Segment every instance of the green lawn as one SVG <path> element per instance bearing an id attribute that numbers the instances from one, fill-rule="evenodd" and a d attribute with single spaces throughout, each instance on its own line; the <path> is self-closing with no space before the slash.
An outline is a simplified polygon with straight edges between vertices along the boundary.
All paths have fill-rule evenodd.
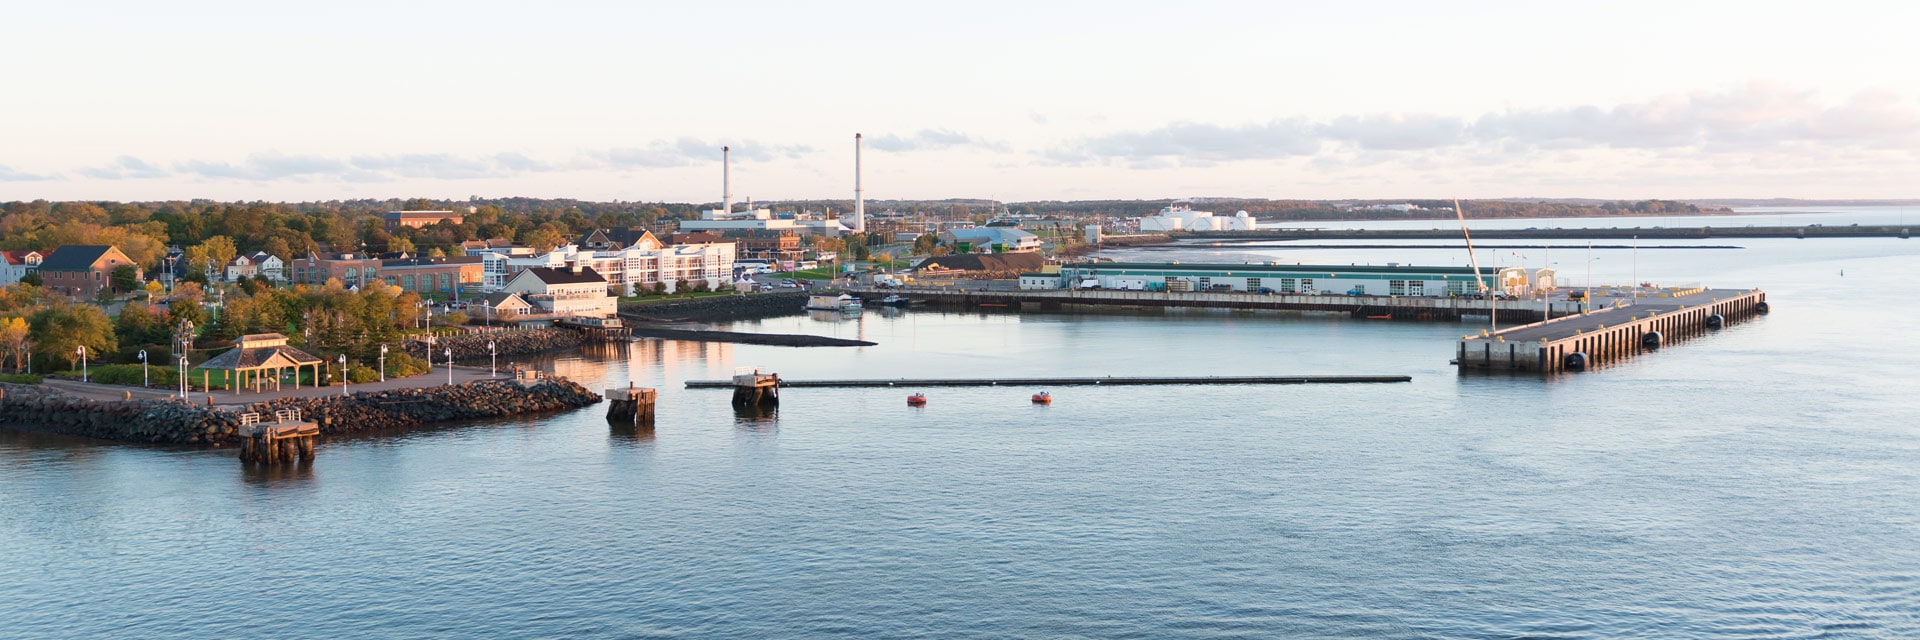
<path id="1" fill-rule="evenodd" d="M 735 295 L 734 291 L 727 291 L 690 292 L 682 294 L 651 295 L 628 297 L 619 297 L 618 304 L 624 305 L 637 305 L 731 295 Z"/>

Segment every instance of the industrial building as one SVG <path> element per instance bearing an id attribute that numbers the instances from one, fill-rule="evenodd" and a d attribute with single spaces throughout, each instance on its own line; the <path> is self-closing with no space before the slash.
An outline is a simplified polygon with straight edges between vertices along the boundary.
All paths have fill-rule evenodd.
<path id="1" fill-rule="evenodd" d="M 1481 291 L 1475 280 L 1511 296 L 1555 288 L 1552 269 L 1530 271 L 1523 267 L 1489 269 L 1476 276 L 1474 269 L 1465 267 L 1428 267 L 1390 263 L 1386 265 L 1313 265 L 1270 263 L 1130 263 L 1096 262 L 1063 265 L 1058 274 L 1024 272 L 1018 279 L 1021 289 L 1101 289 L 1154 291 L 1226 291 L 1285 294 L 1333 294 L 1423 296 L 1469 295 Z"/>
<path id="2" fill-rule="evenodd" d="M 1184 206 L 1168 206 L 1160 211 L 1157 215 L 1140 218 L 1139 230 L 1144 233 L 1157 232 L 1168 232 L 1251 231 L 1257 229 L 1257 221 L 1245 211 L 1239 211 L 1233 217 L 1215 216 L 1212 212 L 1194 211 Z"/>

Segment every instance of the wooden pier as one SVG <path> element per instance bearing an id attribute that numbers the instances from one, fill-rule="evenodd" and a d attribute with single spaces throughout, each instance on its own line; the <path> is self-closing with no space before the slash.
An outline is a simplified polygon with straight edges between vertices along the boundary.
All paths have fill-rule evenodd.
<path id="1" fill-rule="evenodd" d="M 1756 290 L 1704 290 L 1682 296 L 1639 298 L 1632 303 L 1475 336 L 1465 336 L 1458 343 L 1456 363 L 1460 368 L 1498 371 L 1536 372 L 1543 375 L 1582 370 L 1614 363 L 1648 351 L 1653 351 L 1690 336 L 1769 312 L 1764 291 Z"/>
<path id="2" fill-rule="evenodd" d="M 657 389 L 635 387 L 631 384 L 626 388 L 609 388 L 603 396 L 609 401 L 607 419 L 610 423 L 627 424 L 651 424 L 654 420 Z"/>
<path id="3" fill-rule="evenodd" d="M 721 382 L 718 386 L 734 388 L 732 404 L 735 408 L 751 407 L 776 407 L 779 402 L 779 387 L 788 385 L 775 373 L 763 373 L 758 367 L 741 367 L 736 369 L 731 380 Z"/>
<path id="4" fill-rule="evenodd" d="M 1103 377 L 1016 377 L 994 378 L 927 378 L 804 380 L 776 380 L 780 387 L 977 387 L 1003 386 L 1189 385 L 1311 384 L 1316 383 L 1388 383 L 1411 382 L 1411 376 L 1224 376 L 1168 377 L 1107 376 Z M 732 380 L 688 380 L 685 385 L 690 389 L 739 387 Z"/>
<path id="5" fill-rule="evenodd" d="M 316 422 L 302 420 L 299 409 L 288 409 L 275 412 L 273 423 L 261 422 L 261 414 L 249 413 L 241 415 L 239 460 L 247 464 L 291 464 L 297 461 L 310 463 L 316 455 L 315 445 L 319 432 Z"/>

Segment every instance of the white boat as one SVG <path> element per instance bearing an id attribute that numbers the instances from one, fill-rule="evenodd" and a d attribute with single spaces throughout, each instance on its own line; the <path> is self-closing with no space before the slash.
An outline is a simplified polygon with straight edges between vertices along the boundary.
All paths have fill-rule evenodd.
<path id="1" fill-rule="evenodd" d="M 813 311 L 849 311 L 856 312 L 862 309 L 863 305 L 859 299 L 847 294 L 842 294 L 837 296 L 819 295 L 809 296 L 803 309 Z"/>

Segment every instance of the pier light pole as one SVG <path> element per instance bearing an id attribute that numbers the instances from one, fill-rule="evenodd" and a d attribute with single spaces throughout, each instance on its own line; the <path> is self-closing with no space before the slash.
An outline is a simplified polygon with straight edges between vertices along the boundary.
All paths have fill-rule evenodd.
<path id="1" fill-rule="evenodd" d="M 342 368 L 342 395 L 347 397 L 348 393 L 347 357 L 343 352 L 337 359 Z"/>
<path id="2" fill-rule="evenodd" d="M 138 352 L 138 359 L 142 362 L 143 372 L 143 388 L 150 387 L 150 380 L 148 372 L 148 357 L 146 351 L 143 349 Z"/>
<path id="3" fill-rule="evenodd" d="M 83 375 L 83 382 L 88 382 L 87 367 L 87 363 L 86 359 L 87 355 L 87 351 L 86 346 L 82 345 L 77 347 L 76 352 L 81 360 Z"/>
<path id="4" fill-rule="evenodd" d="M 447 358 L 446 365 L 449 380 L 448 384 L 453 385 L 453 366 L 452 359 L 453 355 L 450 347 L 445 349 L 445 354 Z"/>
<path id="5" fill-rule="evenodd" d="M 495 342 L 490 339 L 488 344 L 490 355 L 490 377 L 497 377 L 497 352 Z"/>
<path id="6" fill-rule="evenodd" d="M 389 350 L 388 346 L 385 343 L 380 346 L 379 356 L 380 370 L 380 381 L 384 383 L 384 360 Z"/>
<path id="7" fill-rule="evenodd" d="M 189 386 L 187 373 L 188 359 L 186 355 L 182 355 L 179 360 L 180 370 L 180 398 L 184 401 L 189 400 Z"/>

